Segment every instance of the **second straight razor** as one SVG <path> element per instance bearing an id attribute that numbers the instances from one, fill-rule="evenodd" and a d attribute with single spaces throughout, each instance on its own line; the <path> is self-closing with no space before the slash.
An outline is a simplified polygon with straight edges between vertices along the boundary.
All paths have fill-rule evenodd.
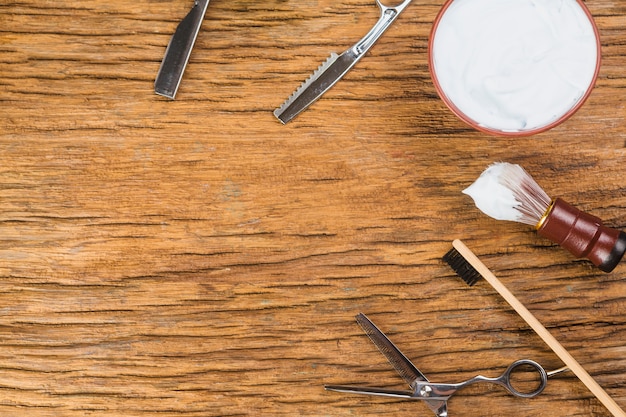
<path id="1" fill-rule="evenodd" d="M 386 6 L 377 0 L 377 4 L 382 12 L 379 19 L 369 32 L 358 42 L 340 55 L 333 53 L 282 105 L 274 111 L 274 114 L 284 125 L 311 105 L 342 78 L 366 53 L 395 20 L 402 11 L 407 7 L 411 0 L 405 0 L 397 6 Z"/>

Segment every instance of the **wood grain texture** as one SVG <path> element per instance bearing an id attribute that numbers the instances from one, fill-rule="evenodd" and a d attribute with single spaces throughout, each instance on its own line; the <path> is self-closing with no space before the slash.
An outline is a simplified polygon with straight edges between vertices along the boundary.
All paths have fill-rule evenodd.
<path id="1" fill-rule="evenodd" d="M 495 138 L 470 129 L 452 115 L 438 98 L 428 74 L 427 45 L 431 25 L 444 0 L 412 3 L 359 64 L 318 102 L 287 126 L 280 125 L 271 113 L 332 52 L 341 52 L 368 31 L 379 15 L 373 1 L 211 1 L 175 102 L 153 94 L 153 82 L 169 38 L 193 2 L 171 1 L 20 0 L 0 3 L 0 401 L 1 416 L 317 416 L 432 415 L 422 403 L 327 393 L 323 384 L 363 384 L 401 387 L 401 381 L 354 322 L 354 315 L 364 311 L 434 381 L 457 381 L 477 373 L 498 374 L 513 360 L 529 356 L 549 369 L 561 367 L 560 361 L 487 284 L 468 289 L 441 260 L 455 238 L 462 238 L 622 407 L 626 407 L 626 265 L 607 275 L 541 238 L 523 225 L 493 221 L 479 213 L 461 192 L 492 161 L 503 160 L 522 164 L 553 197 L 559 196 L 603 219 L 608 226 L 626 229 L 626 77 L 626 5 L 615 1 L 587 1 L 601 33 L 603 61 L 597 86 L 584 106 L 568 122 L 540 135 L 518 139 Z M 451 416 L 606 416 L 611 415 L 572 374 L 550 380 L 547 390 L 535 399 L 519 400 L 496 388 L 472 387 L 450 401 Z"/>

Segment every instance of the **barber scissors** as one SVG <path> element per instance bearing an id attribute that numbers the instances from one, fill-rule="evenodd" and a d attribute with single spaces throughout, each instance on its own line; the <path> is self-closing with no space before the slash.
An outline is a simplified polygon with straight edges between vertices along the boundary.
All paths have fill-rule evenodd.
<path id="1" fill-rule="evenodd" d="M 307 108 L 335 84 L 362 58 L 409 4 L 412 0 L 404 0 L 394 6 L 385 6 L 381 0 L 375 0 L 381 13 L 378 21 L 364 37 L 351 47 L 339 55 L 333 52 L 327 60 L 273 113 L 284 125 Z"/>
<path id="2" fill-rule="evenodd" d="M 447 402 L 451 396 L 461 389 L 469 385 L 479 383 L 492 383 L 503 387 L 513 395 L 524 398 L 531 398 L 540 394 L 546 388 L 548 377 L 569 369 L 564 367 L 548 373 L 543 367 L 536 362 L 528 359 L 524 359 L 513 362 L 500 376 L 493 378 L 486 377 L 479 375 L 460 383 L 432 383 L 426 377 L 389 339 L 386 335 L 375 326 L 363 313 L 356 315 L 357 321 L 371 340 L 401 376 L 409 384 L 410 390 L 395 390 L 380 388 L 357 387 L 338 385 L 326 385 L 325 389 L 331 391 L 419 400 L 424 401 L 437 417 L 448 417 Z M 524 369 L 530 369 L 537 374 L 538 384 L 530 390 L 516 388 L 512 382 L 512 375 Z"/>

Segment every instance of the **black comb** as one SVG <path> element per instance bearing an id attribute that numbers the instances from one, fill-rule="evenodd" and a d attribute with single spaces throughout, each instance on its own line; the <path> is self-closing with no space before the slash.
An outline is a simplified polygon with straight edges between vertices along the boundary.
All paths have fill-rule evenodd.
<path id="1" fill-rule="evenodd" d="M 473 286 L 483 276 L 457 251 L 454 247 L 444 255 L 443 259 L 469 286 Z"/>

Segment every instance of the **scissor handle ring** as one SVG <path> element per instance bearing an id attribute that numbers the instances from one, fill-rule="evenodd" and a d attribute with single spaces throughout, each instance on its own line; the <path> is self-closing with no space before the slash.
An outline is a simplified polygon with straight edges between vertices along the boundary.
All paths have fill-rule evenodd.
<path id="1" fill-rule="evenodd" d="M 548 376 L 545 370 L 541 365 L 534 361 L 526 359 L 522 359 L 514 362 L 507 369 L 502 376 L 502 381 L 507 389 L 514 395 L 523 398 L 531 398 L 537 396 L 545 389 L 548 380 Z M 536 370 L 540 378 L 539 384 L 536 389 L 530 392 L 520 391 L 513 386 L 511 382 L 511 376 L 516 370 L 523 366 L 529 366 Z"/>

